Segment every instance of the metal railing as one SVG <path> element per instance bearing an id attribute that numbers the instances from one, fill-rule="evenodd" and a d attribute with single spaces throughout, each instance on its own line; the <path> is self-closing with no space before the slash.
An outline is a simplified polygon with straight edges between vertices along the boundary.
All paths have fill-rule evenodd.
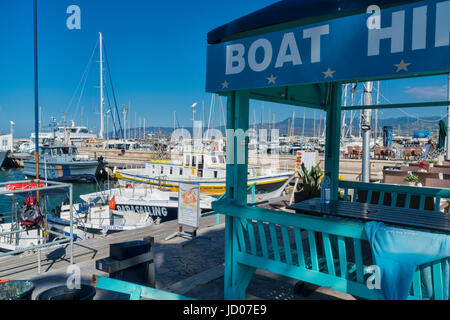
<path id="1" fill-rule="evenodd" d="M 38 273 L 41 273 L 41 250 L 47 248 L 69 242 L 70 252 L 70 264 L 73 264 L 73 245 L 74 239 L 73 226 L 73 188 L 72 184 L 63 183 L 59 182 L 42 180 L 23 180 L 21 181 L 13 181 L 0 183 L 0 196 L 12 196 L 12 200 L 11 222 L 5 223 L 11 226 L 9 231 L 4 232 L 0 232 L 0 239 L 10 236 L 15 235 L 16 240 L 15 249 L 5 252 L 0 252 L 0 257 L 10 256 L 29 251 L 37 251 Z M 21 227 L 17 214 L 16 197 L 18 195 L 23 195 L 27 196 L 31 194 L 40 195 L 36 196 L 42 204 L 41 208 L 43 211 L 43 226 L 40 224 L 37 228 L 39 237 L 33 240 L 38 240 L 36 245 L 32 245 L 27 247 L 20 247 L 20 235 L 30 230 Z M 69 190 L 70 218 L 70 232 L 69 234 L 48 229 L 47 220 L 47 216 L 46 197 L 54 195 L 56 190 L 60 190 L 65 193 Z M 19 185 L 25 185 L 29 184 L 30 188 L 18 190 L 10 190 L 6 186 Z M 55 240 L 48 243 L 46 237 L 51 234 L 57 236 L 61 240 Z M 30 182 L 36 183 L 36 187 L 32 188 Z M 42 182 L 44 187 L 38 187 Z M 32 240 L 34 238 L 27 238 Z"/>

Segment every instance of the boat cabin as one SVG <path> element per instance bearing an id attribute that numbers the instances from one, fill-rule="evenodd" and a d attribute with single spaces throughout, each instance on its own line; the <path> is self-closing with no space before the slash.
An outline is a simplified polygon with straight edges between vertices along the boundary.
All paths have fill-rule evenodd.
<path id="1" fill-rule="evenodd" d="M 155 160 L 147 163 L 145 168 L 147 176 L 156 177 L 162 177 L 170 179 L 177 179 L 181 178 L 186 179 L 202 178 L 207 179 L 226 179 L 226 158 L 224 152 L 187 151 L 184 150 L 181 161 L 169 161 Z M 249 168 L 248 172 L 250 176 L 256 176 L 255 168 Z"/>
<path id="2" fill-rule="evenodd" d="M 73 158 L 74 157 L 78 157 L 79 153 L 77 147 L 73 146 L 65 145 L 45 145 L 40 147 L 41 150 L 40 155 L 43 158 L 52 158 L 69 157 Z"/>

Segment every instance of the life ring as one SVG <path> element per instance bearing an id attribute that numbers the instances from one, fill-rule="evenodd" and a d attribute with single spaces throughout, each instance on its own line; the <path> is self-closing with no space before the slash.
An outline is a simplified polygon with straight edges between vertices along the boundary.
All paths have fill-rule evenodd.
<path id="1" fill-rule="evenodd" d="M 41 188 L 45 186 L 42 182 L 38 184 L 33 182 L 29 182 L 31 183 L 24 183 L 10 184 L 6 185 L 6 189 L 9 191 L 25 190 L 39 188 L 37 187 Z"/>

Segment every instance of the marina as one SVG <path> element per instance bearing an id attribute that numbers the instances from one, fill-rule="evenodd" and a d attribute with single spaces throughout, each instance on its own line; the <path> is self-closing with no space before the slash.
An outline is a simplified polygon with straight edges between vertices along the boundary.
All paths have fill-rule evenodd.
<path id="1" fill-rule="evenodd" d="M 0 64 L 11 84 L 0 79 L 0 284 L 0 300 L 450 300 L 450 51 L 449 34 L 450 0 L 384 1 L 367 9 L 366 2 L 325 0 L 313 7 L 308 1 L 270 1 L 228 5 L 211 13 L 213 18 L 186 29 L 186 48 L 180 52 L 178 30 L 187 25 L 186 15 L 173 11 L 175 37 L 146 34 L 135 23 L 149 22 L 159 33 L 169 21 L 154 21 L 142 15 L 157 4 L 141 3 L 131 10 L 129 4 L 111 3 L 111 14 L 127 13 L 121 33 L 92 4 L 70 5 L 64 31 L 54 31 L 55 43 L 63 40 L 63 48 L 49 45 L 49 37 L 37 33 L 38 15 L 49 16 L 38 23 L 57 23 L 48 4 L 33 0 L 34 68 L 22 72 L 34 80 L 34 95 L 19 77 L 11 77 L 17 67 L 14 50 L 5 52 Z M 81 31 L 81 16 L 86 8 L 98 20 Z M 195 4 L 183 11 L 198 19 L 201 7 L 213 4 Z M 16 29 L 22 42 L 33 42 Z M 148 36 L 160 39 L 148 46 Z M 32 118 L 17 114 L 23 108 Z"/>

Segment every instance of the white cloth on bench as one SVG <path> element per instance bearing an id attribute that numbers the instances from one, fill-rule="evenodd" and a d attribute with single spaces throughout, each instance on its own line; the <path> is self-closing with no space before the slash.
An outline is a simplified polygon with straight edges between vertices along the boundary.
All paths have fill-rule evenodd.
<path id="1" fill-rule="evenodd" d="M 447 258 L 443 264 L 443 273 L 444 299 L 448 301 L 449 295 L 450 279 L 450 236 L 445 234 L 426 232 L 385 226 L 383 223 L 373 221 L 365 224 L 365 231 L 371 246 L 376 265 L 379 267 L 381 280 L 381 289 L 386 300 L 394 300 L 405 299 L 408 297 L 413 280 L 414 273 L 419 265 L 429 263 L 441 259 Z M 425 268 L 426 273 L 424 277 L 424 284 L 426 292 L 433 292 L 431 280 L 431 268 Z"/>

